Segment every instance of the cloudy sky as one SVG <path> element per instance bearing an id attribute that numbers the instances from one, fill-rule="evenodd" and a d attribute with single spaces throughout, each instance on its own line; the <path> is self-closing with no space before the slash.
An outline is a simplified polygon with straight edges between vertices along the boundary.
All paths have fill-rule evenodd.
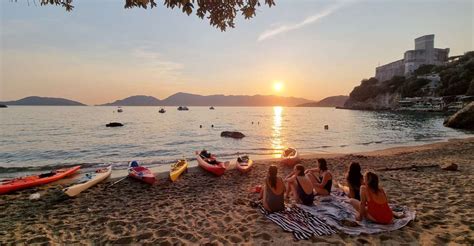
<path id="1" fill-rule="evenodd" d="M 58 7 L 35 6 L 34 1 L 20 0 L 16 2 L 0 1 L 1 15 L 0 31 L 1 49 L 0 100 L 10 100 L 32 95 L 68 98 L 90 104 L 104 103 L 132 95 L 150 95 L 162 99 L 176 92 L 188 92 L 206 95 L 213 94 L 276 94 L 271 88 L 276 81 L 283 81 L 284 89 L 277 94 L 318 100 L 327 96 L 347 94 L 363 79 L 374 75 L 375 66 L 402 58 L 404 51 L 414 48 L 413 38 L 427 34 L 436 34 L 435 47 L 451 49 L 450 55 L 457 55 L 473 49 L 474 4 L 472 0 L 406 0 L 402 1 L 388 0 L 275 0 L 276 6 L 270 8 L 263 6 L 258 9 L 257 16 L 250 20 L 236 19 L 236 28 L 221 32 L 193 14 L 189 17 L 177 9 L 173 10 L 160 6 L 151 10 L 135 9 L 123 9 L 124 0 L 74 0 L 75 9 L 71 14 Z"/>

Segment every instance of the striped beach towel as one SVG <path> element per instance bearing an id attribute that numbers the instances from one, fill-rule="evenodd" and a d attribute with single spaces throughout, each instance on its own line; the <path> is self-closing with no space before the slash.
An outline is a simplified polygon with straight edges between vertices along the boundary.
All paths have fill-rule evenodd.
<path id="1" fill-rule="evenodd" d="M 295 206 L 286 208 L 284 211 L 270 213 L 264 209 L 263 205 L 259 203 L 259 209 L 261 213 L 265 215 L 265 217 L 279 226 L 286 232 L 292 232 L 295 239 L 298 240 L 305 240 L 310 238 L 313 236 L 319 236 L 330 235 L 337 232 L 333 228 L 323 221 L 310 213 L 307 212 L 300 208 Z"/>

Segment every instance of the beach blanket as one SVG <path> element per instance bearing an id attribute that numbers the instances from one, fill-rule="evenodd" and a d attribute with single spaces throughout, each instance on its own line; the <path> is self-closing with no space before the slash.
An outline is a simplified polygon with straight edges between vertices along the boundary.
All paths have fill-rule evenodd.
<path id="1" fill-rule="evenodd" d="M 349 198 L 338 194 L 334 195 L 334 193 L 328 197 L 317 197 L 313 206 L 296 205 L 303 210 L 317 217 L 329 225 L 344 233 L 351 235 L 372 234 L 397 230 L 407 225 L 411 221 L 415 219 L 416 212 L 404 206 L 397 206 L 389 204 L 393 211 L 403 215 L 401 218 L 395 219 L 392 224 L 386 225 L 377 224 L 366 220 L 359 222 L 356 221 L 357 211 L 348 202 Z"/>
<path id="2" fill-rule="evenodd" d="M 284 211 L 278 212 L 270 213 L 264 209 L 262 204 L 260 202 L 259 207 L 260 212 L 265 215 L 265 217 L 279 226 L 286 232 L 292 232 L 295 239 L 298 240 L 308 239 L 314 236 L 318 236 L 329 235 L 337 232 L 326 223 L 317 217 L 311 214 L 296 206 L 291 207 L 287 207 Z"/>

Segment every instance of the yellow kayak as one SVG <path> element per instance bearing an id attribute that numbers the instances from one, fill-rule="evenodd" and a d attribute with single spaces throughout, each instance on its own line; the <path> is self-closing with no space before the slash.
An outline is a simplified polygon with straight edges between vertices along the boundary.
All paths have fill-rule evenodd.
<path id="1" fill-rule="evenodd" d="M 170 178 L 173 182 L 177 180 L 180 175 L 184 172 L 187 171 L 188 165 L 187 161 L 184 159 L 180 160 L 178 160 L 177 163 L 175 163 L 171 165 L 170 174 Z"/>
<path id="2" fill-rule="evenodd" d="M 89 174 L 89 173 L 84 176 L 82 180 L 77 184 L 75 184 L 67 188 L 63 189 L 63 192 L 70 197 L 74 197 L 76 196 L 83 191 L 103 181 L 109 177 L 111 175 L 112 171 L 112 167 L 111 165 L 105 168 L 96 170 L 95 173 Z"/>

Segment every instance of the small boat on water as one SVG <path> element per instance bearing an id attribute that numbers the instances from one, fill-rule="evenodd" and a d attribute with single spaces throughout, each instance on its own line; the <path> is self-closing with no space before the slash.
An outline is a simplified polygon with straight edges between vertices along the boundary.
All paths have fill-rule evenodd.
<path id="1" fill-rule="evenodd" d="M 225 163 L 217 160 L 215 155 L 213 155 L 205 150 L 200 151 L 202 152 L 196 152 L 196 158 L 199 166 L 205 170 L 217 176 L 219 176 L 223 175 L 226 170 Z"/>
<path id="2" fill-rule="evenodd" d="M 189 109 L 185 106 L 179 106 L 177 110 L 180 111 L 188 111 Z"/>
<path id="3" fill-rule="evenodd" d="M 281 156 L 282 160 L 281 162 L 286 165 L 291 166 L 293 166 L 300 162 L 300 159 L 298 151 L 294 148 L 288 148 L 284 150 Z"/>
<path id="4" fill-rule="evenodd" d="M 208 109 L 212 110 L 216 109 L 212 106 Z"/>
<path id="5" fill-rule="evenodd" d="M 163 108 L 162 108 L 157 112 L 161 113 L 165 113 L 167 111 Z"/>
<path id="6" fill-rule="evenodd" d="M 248 155 L 245 155 L 237 158 L 237 163 L 236 167 L 240 172 L 245 173 L 246 173 L 251 170 L 251 169 L 253 165 L 253 160 L 250 159 Z"/>
<path id="7" fill-rule="evenodd" d="M 129 177 L 140 180 L 141 181 L 149 184 L 153 184 L 156 182 L 156 178 L 154 174 L 152 173 L 150 169 L 143 166 L 140 166 L 137 161 L 131 161 L 129 164 L 128 175 Z"/>
<path id="8" fill-rule="evenodd" d="M 74 197 L 78 195 L 83 191 L 84 191 L 97 184 L 105 180 L 111 175 L 112 171 L 112 167 L 111 165 L 105 168 L 98 169 L 93 173 L 86 173 L 83 178 L 82 177 L 79 181 L 72 185 L 62 190 L 64 193 L 70 197 Z"/>
<path id="9" fill-rule="evenodd" d="M 119 113 L 123 112 L 123 109 L 120 107 L 118 107 L 117 112 Z"/>
<path id="10" fill-rule="evenodd" d="M 41 174 L 22 177 L 9 180 L 2 181 L 0 184 L 0 194 L 3 194 L 18 190 L 35 187 L 38 186 L 50 183 L 71 175 L 78 171 L 80 168 L 80 166 L 73 166 L 75 167 L 59 169 L 46 173 Z"/>
<path id="11" fill-rule="evenodd" d="M 177 180 L 178 178 L 182 173 L 187 171 L 188 165 L 187 161 L 184 159 L 180 159 L 182 160 L 179 160 L 175 163 L 171 165 L 170 174 L 170 178 L 173 182 Z"/>

